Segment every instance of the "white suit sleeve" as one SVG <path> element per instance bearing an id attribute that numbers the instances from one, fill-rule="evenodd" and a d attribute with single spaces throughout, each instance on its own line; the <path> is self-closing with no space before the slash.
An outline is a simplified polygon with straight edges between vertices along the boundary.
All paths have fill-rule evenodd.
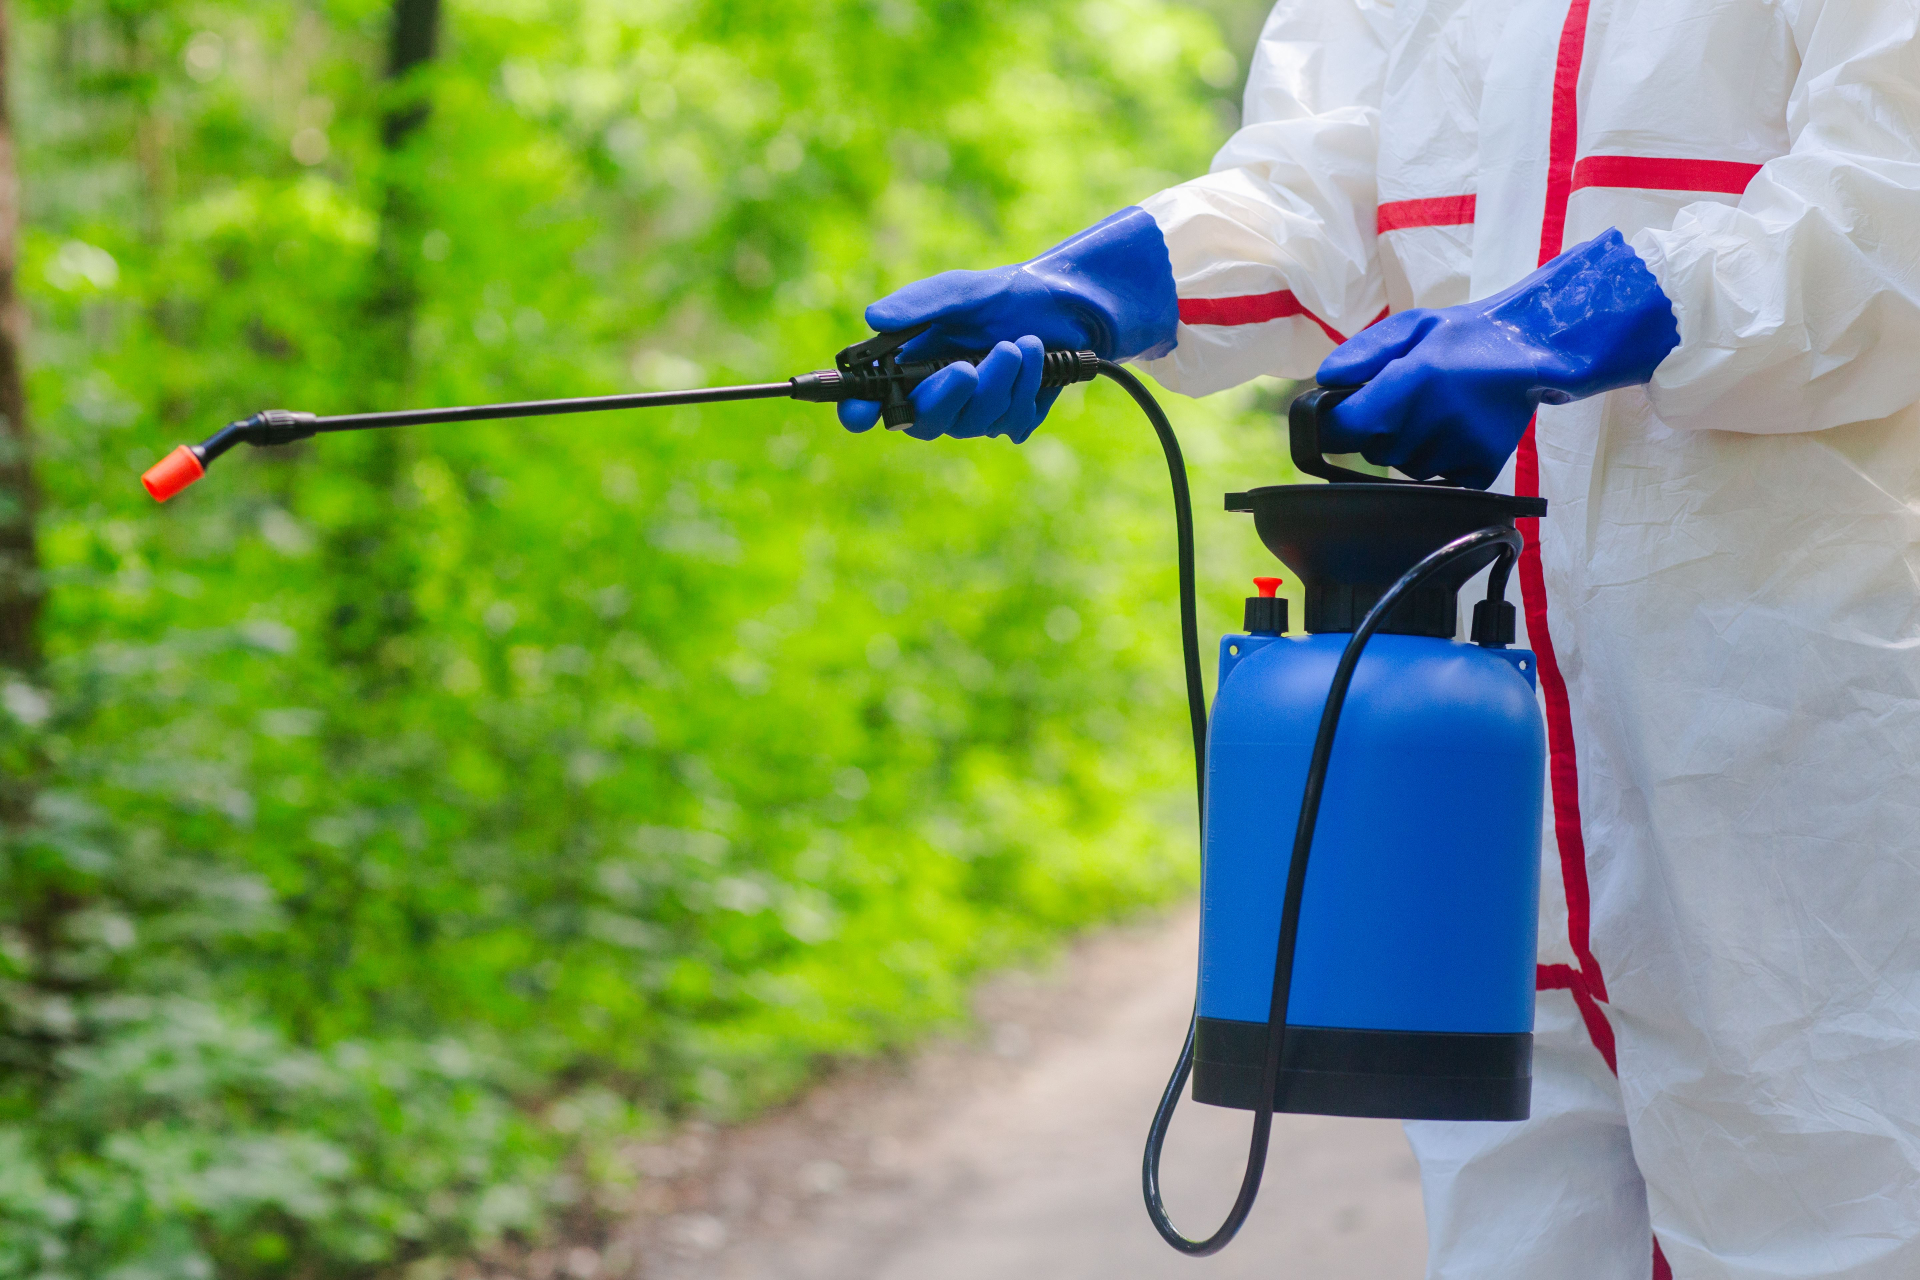
<path id="1" fill-rule="evenodd" d="M 1279 0 L 1265 26 L 1249 73 L 1242 127 L 1218 154 L 1208 175 L 1141 201 L 1166 238 L 1181 307 L 1176 349 L 1143 365 L 1163 386 L 1192 395 L 1205 395 L 1263 374 L 1307 378 L 1335 344 L 1377 318 L 1387 305 L 1376 252 L 1377 148 L 1391 0 Z"/>
<path id="2" fill-rule="evenodd" d="M 1683 209 L 1669 231 L 1644 231 L 1631 240 L 1675 306 L 1682 342 L 1658 367 L 1649 393 L 1663 422 L 1757 433 L 1799 432 L 1882 418 L 1920 399 L 1920 20 L 1915 4 L 1859 0 L 1805 0 L 1793 24 L 1802 64 L 1788 103 L 1789 153 L 1764 164 L 1736 206 L 1703 202 Z"/>

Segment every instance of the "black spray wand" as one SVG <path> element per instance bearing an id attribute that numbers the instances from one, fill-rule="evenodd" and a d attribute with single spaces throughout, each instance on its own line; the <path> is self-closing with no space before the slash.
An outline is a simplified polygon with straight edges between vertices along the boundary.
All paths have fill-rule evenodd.
<path id="1" fill-rule="evenodd" d="M 273 409 L 230 424 L 198 446 L 181 445 L 141 478 L 151 496 L 163 502 L 204 475 L 205 466 L 237 443 L 282 445 L 325 432 L 741 400 L 784 398 L 826 403 L 858 399 L 878 401 L 889 430 L 911 426 L 914 410 L 907 396 L 921 381 L 961 357 L 925 362 L 897 362 L 897 350 L 928 327 L 878 335 L 838 353 L 835 369 L 799 375 L 785 382 L 702 389 L 324 417 Z M 1047 350 L 1041 385 L 1058 387 L 1106 377 L 1127 392 L 1148 419 L 1162 447 L 1172 484 L 1183 666 L 1195 764 L 1196 795 L 1204 822 L 1208 718 L 1199 647 L 1192 506 L 1184 458 L 1170 421 L 1147 388 L 1129 370 L 1090 351 Z M 1264 1092 L 1239 1197 L 1225 1224 L 1205 1241 L 1187 1240 L 1169 1222 L 1159 1196 L 1159 1155 L 1173 1109 L 1191 1067 L 1193 1033 L 1190 1026 L 1186 1047 L 1153 1122 L 1144 1169 L 1144 1189 L 1153 1223 L 1171 1244 L 1190 1255 L 1215 1253 L 1233 1238 L 1252 1206 L 1266 1158 L 1274 1089 Z M 1404 576 L 1363 621 L 1360 633 L 1341 663 L 1346 675 L 1371 629 L 1384 617 L 1395 596 L 1469 541 L 1487 536 L 1484 530 L 1438 551 Z M 1270 1025 L 1265 1081 L 1270 1085 L 1278 1069 L 1285 1027 L 1283 1011 L 1277 1027 Z M 1339 706 L 1336 698 L 1321 731 L 1328 752 Z M 1298 885 L 1289 884 L 1289 902 L 1297 915 Z M 1283 956 L 1291 962 L 1291 937 L 1283 931 Z M 1301 820 L 1311 839 L 1312 810 Z M 1276 982 L 1278 1004 L 1287 984 Z"/>
<path id="2" fill-rule="evenodd" d="M 283 445 L 319 434 L 355 430 L 762 399 L 785 398 L 817 403 L 863 400 L 878 401 L 887 428 L 901 430 L 915 421 L 909 393 L 930 375 L 964 357 L 902 362 L 897 359 L 899 349 L 930 326 L 922 326 L 881 334 L 840 351 L 833 369 L 802 374 L 780 382 L 725 387 L 328 416 L 273 408 L 229 424 L 198 445 L 181 445 L 142 475 L 142 484 L 157 501 L 165 501 L 204 476 L 206 467 L 236 444 Z M 1100 358 L 1092 351 L 1050 350 L 1045 353 L 1041 386 L 1056 387 L 1093 380 L 1100 371 Z"/>

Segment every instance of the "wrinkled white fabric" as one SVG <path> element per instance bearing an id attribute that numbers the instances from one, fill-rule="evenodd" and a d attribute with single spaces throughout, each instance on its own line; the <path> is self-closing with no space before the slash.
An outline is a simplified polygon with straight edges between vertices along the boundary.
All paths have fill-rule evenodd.
<path id="1" fill-rule="evenodd" d="M 1496 486 L 1546 495 L 1530 623 L 1556 755 L 1543 867 L 1541 991 L 1532 1119 L 1519 1125 L 1410 1124 L 1424 1169 L 1435 1280 L 1636 1280 L 1670 1267 L 1681 1280 L 1915 1280 L 1920 1266 L 1920 409 L 1920 0 L 1281 0 L 1263 33 L 1242 128 L 1205 176 L 1142 202 L 1167 235 L 1183 309 L 1177 349 L 1146 367 L 1165 385 L 1198 395 L 1262 374 L 1299 377 L 1385 307 L 1443 306 L 1507 287 L 1557 250 L 1618 226 L 1674 300 L 1682 341 L 1646 387 L 1542 411 L 1532 440 Z M 1550 649 L 1566 694 L 1557 707 L 1547 678 Z"/>
<path id="2" fill-rule="evenodd" d="M 1276 7 L 1255 52 L 1245 99 L 1244 125 L 1220 152 L 1209 175 L 1141 202 L 1166 237 L 1180 298 L 1258 297 L 1289 290 L 1302 306 L 1343 334 L 1354 332 L 1385 307 L 1374 242 L 1379 104 L 1388 14 L 1378 5 L 1296 3 Z M 1334 342 L 1305 317 L 1243 326 L 1180 325 L 1174 352 L 1142 365 L 1166 386 L 1195 395 L 1207 394 L 1263 374 L 1308 378 Z"/>

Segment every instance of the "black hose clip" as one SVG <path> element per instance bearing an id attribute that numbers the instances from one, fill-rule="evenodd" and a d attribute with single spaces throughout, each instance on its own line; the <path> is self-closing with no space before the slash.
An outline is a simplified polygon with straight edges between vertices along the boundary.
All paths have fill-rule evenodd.
<path id="1" fill-rule="evenodd" d="M 870 389 L 874 394 L 845 397 L 877 399 L 880 404 L 882 421 L 889 430 L 899 430 L 914 423 L 914 409 L 907 396 L 919 379 L 910 384 L 897 358 L 900 349 L 930 328 L 932 321 L 904 329 L 881 333 L 842 349 L 835 357 L 836 367 L 847 383 Z"/>

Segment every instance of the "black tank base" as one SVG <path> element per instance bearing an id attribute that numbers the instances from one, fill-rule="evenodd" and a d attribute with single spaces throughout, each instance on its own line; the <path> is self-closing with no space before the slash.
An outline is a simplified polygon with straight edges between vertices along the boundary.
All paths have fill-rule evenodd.
<path id="1" fill-rule="evenodd" d="M 1276 1111 L 1373 1118 L 1519 1121 L 1529 1117 L 1532 1034 L 1381 1031 L 1289 1025 L 1275 1100 Z M 1201 1018 L 1197 1027 L 1191 1095 L 1196 1102 L 1247 1110 L 1257 1107 L 1268 1028 L 1266 1023 Z"/>

